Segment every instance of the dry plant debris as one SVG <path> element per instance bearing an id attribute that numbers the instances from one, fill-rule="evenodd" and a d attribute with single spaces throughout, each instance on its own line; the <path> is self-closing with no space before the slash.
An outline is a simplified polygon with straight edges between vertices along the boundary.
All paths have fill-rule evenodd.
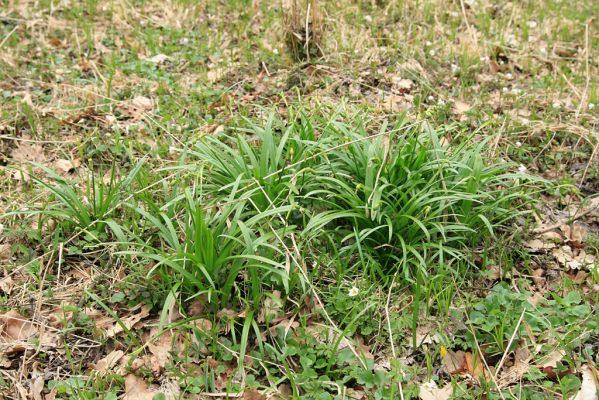
<path id="1" fill-rule="evenodd" d="M 496 3 L 485 0 L 330 2 L 312 0 L 204 2 L 55 2 L 25 0 L 4 2 L 0 8 L 0 397 L 9 399 L 298 398 L 411 398 L 432 399 L 502 397 L 597 399 L 597 294 L 599 290 L 599 107 L 596 23 L 593 0 L 574 3 L 545 1 Z M 371 255 L 360 251 L 346 259 L 334 258 L 357 239 L 354 233 L 330 250 L 331 242 L 316 249 L 300 234 L 307 217 L 296 210 L 281 215 L 286 224 L 242 239 L 285 249 L 284 271 L 294 271 L 291 294 L 271 274 L 261 280 L 253 269 L 245 269 L 232 279 L 228 304 L 214 304 L 218 289 L 186 295 L 183 280 L 163 265 L 175 265 L 182 252 L 146 259 L 139 248 L 154 250 L 185 241 L 192 232 L 178 229 L 197 217 L 186 215 L 181 202 L 207 191 L 209 168 L 193 159 L 197 142 L 242 133 L 252 145 L 258 142 L 247 121 L 262 127 L 269 123 L 269 110 L 312 135 L 294 143 L 293 152 L 322 138 L 331 125 L 350 133 L 363 127 L 374 144 L 382 126 L 402 119 L 439 133 L 438 144 L 450 154 L 466 144 L 481 144 L 481 161 L 504 160 L 514 172 L 546 179 L 546 186 L 529 194 L 538 201 L 486 243 L 465 255 L 469 265 L 427 265 L 426 276 L 404 274 L 378 279 Z M 269 207 L 288 194 L 296 201 L 305 195 L 297 172 L 288 188 L 251 195 L 252 208 Z M 363 208 L 376 215 L 382 168 L 372 175 L 374 187 Z M 141 159 L 148 165 L 129 186 L 119 186 Z M 266 269 L 278 254 L 259 258 L 255 247 L 255 268 Z M 208 208 L 211 213 L 224 213 L 228 201 Z M 392 138 L 385 134 L 383 158 L 387 157 Z M 354 184 L 350 189 L 361 197 L 367 188 Z M 232 226 L 238 217 L 228 216 L 222 226 Z M 362 167 L 379 166 L 373 156 Z M 291 162 L 277 166 L 284 171 L 295 166 Z M 336 221 L 329 224 L 344 228 L 348 221 Z M 128 202 L 143 197 L 144 207 Z M 247 296 L 257 285 L 259 296 Z M 458 206 L 445 213 L 449 220 Z M 286 132 L 276 127 L 277 138 Z"/>

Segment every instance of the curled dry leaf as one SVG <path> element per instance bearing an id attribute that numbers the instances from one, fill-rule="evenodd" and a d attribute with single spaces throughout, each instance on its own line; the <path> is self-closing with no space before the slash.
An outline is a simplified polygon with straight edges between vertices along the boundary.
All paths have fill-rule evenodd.
<path id="1" fill-rule="evenodd" d="M 19 353 L 36 347 L 27 341 L 37 334 L 38 330 L 33 323 L 12 309 L 7 313 L 0 315 L 0 351 L 6 355 Z M 39 335 L 36 342 L 38 346 L 47 347 L 56 347 L 58 339 L 57 335 L 43 330 Z"/>
<path id="2" fill-rule="evenodd" d="M 125 377 L 125 393 L 122 400 L 152 400 L 154 396 L 158 393 L 158 388 L 151 386 L 144 380 L 140 378 L 133 374 L 130 374 Z"/>
<path id="3" fill-rule="evenodd" d="M 124 114 L 132 119 L 132 120 L 137 121 L 143 118 L 144 114 L 153 110 L 155 105 L 153 100 L 147 97 L 143 96 L 137 96 L 130 100 L 123 102 L 119 104 L 119 108 Z"/>
<path id="4" fill-rule="evenodd" d="M 412 105 L 413 96 L 407 94 L 403 95 L 389 94 L 383 100 L 382 107 L 386 112 L 395 113 L 402 112 L 408 110 Z"/>
<path id="5" fill-rule="evenodd" d="M 318 341 L 329 345 L 333 345 L 338 343 L 337 352 L 345 348 L 352 348 L 351 341 L 344 336 L 343 336 L 339 342 L 339 335 L 334 328 L 324 325 L 319 324 L 315 324 L 307 327 L 306 332 L 310 334 Z"/>
<path id="6" fill-rule="evenodd" d="M 156 339 L 151 339 L 148 343 L 148 349 L 156 359 L 156 363 L 162 370 L 170 360 L 172 347 L 173 337 L 172 331 L 167 331 L 160 334 L 158 328 L 153 328 L 150 332 L 150 336 Z"/>
<path id="7" fill-rule="evenodd" d="M 24 163 L 33 162 L 43 164 L 46 162 L 46 157 L 42 145 L 36 143 L 32 143 L 25 141 L 18 143 L 16 148 L 12 149 L 11 156 L 13 160 L 19 163 Z"/>
<path id="8" fill-rule="evenodd" d="M 255 389 L 247 389 L 244 391 L 243 398 L 245 400 L 266 400 L 267 398 L 266 396 Z"/>
<path id="9" fill-rule="evenodd" d="M 37 376 L 32 380 L 30 390 L 31 394 L 31 398 L 35 400 L 41 400 L 43 399 L 42 394 L 42 392 L 44 388 L 44 379 L 43 374 L 41 374 Z"/>
<path id="10" fill-rule="evenodd" d="M 413 87 L 414 83 L 412 80 L 399 77 L 394 77 L 392 81 L 393 81 L 393 85 L 396 89 L 405 90 L 409 90 Z"/>
<path id="11" fill-rule="evenodd" d="M 55 161 L 54 162 L 54 166 L 59 172 L 63 174 L 67 174 L 72 172 L 81 165 L 79 160 L 73 160 L 59 159 Z"/>
<path id="12" fill-rule="evenodd" d="M 5 342 L 18 341 L 24 341 L 35 335 L 36 331 L 35 327 L 31 322 L 14 310 L 12 310 L 4 314 L 0 315 L 0 323 L 3 329 L 0 332 L 0 340 Z"/>
<path id="13" fill-rule="evenodd" d="M 561 235 L 557 232 L 553 231 L 549 231 L 541 234 L 541 237 L 546 241 L 554 241 L 558 243 L 562 241 L 563 239 L 562 235 Z"/>
<path id="14" fill-rule="evenodd" d="M 452 110 L 457 115 L 461 116 L 470 111 L 471 107 L 470 105 L 464 102 L 458 100 L 454 102 Z"/>
<path id="15" fill-rule="evenodd" d="M 550 242 L 546 242 L 540 239 L 533 239 L 526 242 L 525 243 L 525 247 L 529 249 L 534 252 L 540 252 L 544 250 L 548 250 L 556 248 L 556 244 Z"/>
<path id="16" fill-rule="evenodd" d="M 7 276 L 1 279 L 0 280 L 0 292 L 2 292 L 7 295 L 11 295 L 10 294 L 14 285 L 14 282 L 11 276 Z"/>
<path id="17" fill-rule="evenodd" d="M 449 399 L 452 395 L 453 391 L 452 385 L 448 384 L 441 388 L 438 387 L 437 383 L 432 380 L 421 384 L 419 388 L 419 398 L 422 400 L 445 400 Z"/>
<path id="18" fill-rule="evenodd" d="M 576 255 L 571 247 L 566 245 L 560 247 L 553 250 L 552 253 L 557 260 L 561 265 L 570 269 L 576 270 L 580 269 L 584 267 L 591 268 L 595 264 L 596 260 L 594 256 L 590 254 L 586 254 L 586 253 L 582 248 Z"/>
<path id="19" fill-rule="evenodd" d="M 529 371 L 530 367 L 530 361 L 532 360 L 532 356 L 529 350 L 525 346 L 521 346 L 515 350 L 514 356 L 514 360 L 513 365 L 508 368 L 500 374 L 498 381 L 499 386 L 503 388 L 508 386 L 516 382 L 521 380 L 524 375 Z"/>
<path id="20" fill-rule="evenodd" d="M 162 64 L 171 59 L 172 58 L 164 54 L 158 54 L 146 60 L 158 64 Z"/>
<path id="21" fill-rule="evenodd" d="M 121 319 L 122 324 L 126 326 L 128 330 L 130 329 L 136 324 L 149 315 L 149 310 L 146 306 L 142 306 L 138 313 L 125 318 Z M 106 337 L 113 337 L 120 333 L 124 331 L 123 327 L 119 323 L 115 321 L 113 325 L 106 332 Z"/>
<path id="22" fill-rule="evenodd" d="M 599 388 L 599 374 L 595 367 L 589 364 L 590 365 L 585 365 L 581 368 L 582 378 L 582 383 L 581 387 L 579 391 L 571 400 L 598 400 L 597 392 Z"/>
<path id="23" fill-rule="evenodd" d="M 421 325 L 416 328 L 416 343 L 417 347 L 418 347 L 424 344 L 430 344 L 434 342 L 438 342 L 439 338 L 433 331 L 433 327 L 425 325 Z M 413 341 L 411 340 L 408 342 L 408 346 L 413 347 Z"/>
<path id="24" fill-rule="evenodd" d="M 446 370 L 450 375 L 454 375 L 462 373 L 466 370 L 466 353 L 460 350 L 455 352 L 449 349 L 441 348 L 442 363 Z"/>
<path id="25" fill-rule="evenodd" d="M 575 224 L 571 227 L 570 232 L 569 239 L 572 244 L 576 247 L 581 247 L 588 234 L 588 229 L 581 224 Z"/>
<path id="26" fill-rule="evenodd" d="M 115 350 L 110 353 L 105 357 L 100 360 L 92 366 L 93 369 L 100 372 L 106 372 L 112 369 L 124 355 L 124 352 L 121 350 Z"/>
<path id="27" fill-rule="evenodd" d="M 466 368 L 467 372 L 472 376 L 478 380 L 487 379 L 488 375 L 487 371 L 485 370 L 485 366 L 483 361 L 480 355 L 473 356 L 473 354 L 469 352 L 465 353 Z"/>

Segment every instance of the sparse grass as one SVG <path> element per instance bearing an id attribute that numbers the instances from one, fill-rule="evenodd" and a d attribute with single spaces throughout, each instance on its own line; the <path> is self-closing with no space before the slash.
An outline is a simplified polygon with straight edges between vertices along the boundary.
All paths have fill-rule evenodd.
<path id="1" fill-rule="evenodd" d="M 583 367 L 597 365 L 597 265 L 597 166 L 597 39 L 592 21 L 593 1 L 570 3 L 540 0 L 527 3 L 370 1 L 348 2 L 297 1 L 286 21 L 281 3 L 234 1 L 33 2 L 0 2 L 0 308 L 34 324 L 35 332 L 18 340 L 34 347 L 24 352 L 7 335 L 15 321 L 0 312 L 0 391 L 9 397 L 42 394 L 66 399 L 127 398 L 130 390 L 150 398 L 162 391 L 169 398 L 229 397 L 330 399 L 353 398 L 414 399 L 427 382 L 451 386 L 454 398 L 573 398 L 581 387 Z M 122 357 L 102 371 L 100 360 L 122 351 Z"/>

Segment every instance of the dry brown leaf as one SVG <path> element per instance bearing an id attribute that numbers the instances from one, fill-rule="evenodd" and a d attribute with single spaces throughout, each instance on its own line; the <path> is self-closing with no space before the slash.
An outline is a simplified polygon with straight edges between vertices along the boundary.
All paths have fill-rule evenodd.
<path id="1" fill-rule="evenodd" d="M 422 400 L 446 400 L 451 397 L 453 392 L 453 388 L 451 384 L 447 384 L 442 388 L 437 387 L 437 383 L 432 380 L 424 383 L 419 386 L 419 398 Z"/>
<path id="2" fill-rule="evenodd" d="M 44 388 L 44 379 L 43 374 L 41 374 L 36 377 L 35 377 L 31 383 L 31 387 L 30 389 L 31 395 L 34 400 L 42 400 L 42 392 Z"/>
<path id="3" fill-rule="evenodd" d="M 464 102 L 458 100 L 454 102 L 453 107 L 452 109 L 454 113 L 461 116 L 470 111 L 471 107 L 470 105 Z"/>
<path id="4" fill-rule="evenodd" d="M 115 350 L 110 353 L 105 357 L 100 360 L 92 366 L 93 369 L 100 372 L 106 372 L 112 369 L 124 355 L 124 352 L 121 350 Z"/>
<path id="5" fill-rule="evenodd" d="M 5 353 L 3 352 L 5 351 L 0 351 L 0 368 L 8 369 L 10 368 L 12 364 L 11 360 L 7 358 Z"/>
<path id="6" fill-rule="evenodd" d="M 14 285 L 14 282 L 11 276 L 7 276 L 1 279 L 0 280 L 0 291 L 6 294 L 6 295 L 10 295 L 11 292 Z"/>
<path id="7" fill-rule="evenodd" d="M 414 83 L 412 80 L 398 77 L 394 77 L 393 80 L 393 85 L 396 89 L 405 90 L 409 90 L 413 87 Z"/>
<path id="8" fill-rule="evenodd" d="M 502 373 L 498 380 L 500 387 L 506 387 L 516 382 L 521 380 L 524 375 L 529 371 L 530 367 L 530 363 L 532 356 L 529 350 L 524 346 L 515 349 L 514 362 L 512 366 Z"/>
<path id="9" fill-rule="evenodd" d="M 154 340 L 151 339 L 148 343 L 148 349 L 155 357 L 158 365 L 162 370 L 166 364 L 170 361 L 171 357 L 172 343 L 173 335 L 171 331 L 166 331 L 168 332 L 164 332 Z M 150 336 L 153 338 L 160 333 L 158 328 L 153 328 L 150 332 Z"/>
<path id="10" fill-rule="evenodd" d="M 0 324 L 4 327 L 0 331 L 0 340 L 7 342 L 14 341 L 24 341 L 36 334 L 36 329 L 31 322 L 14 310 L 12 310 L 4 314 L 0 315 Z"/>
<path id="11" fill-rule="evenodd" d="M 460 350 L 456 352 L 449 350 L 442 350 L 442 363 L 446 370 L 450 375 L 460 374 L 466 370 L 466 362 L 465 353 Z"/>
<path id="12" fill-rule="evenodd" d="M 171 59 L 172 58 L 164 54 L 158 54 L 146 60 L 158 64 L 162 64 Z"/>
<path id="13" fill-rule="evenodd" d="M 599 384 L 599 375 L 595 367 L 589 364 L 590 365 L 585 365 L 581 368 L 582 378 L 582 383 L 581 387 L 579 391 L 571 400 L 598 400 L 597 392 L 599 389 L 598 382 Z"/>
<path id="14" fill-rule="evenodd" d="M 468 373 L 477 379 L 486 379 L 487 375 L 484 364 L 480 356 L 480 355 L 473 356 L 470 352 L 465 353 L 466 369 Z"/>
<path id="15" fill-rule="evenodd" d="M 546 241 L 552 241 L 561 242 L 563 239 L 562 235 L 557 232 L 553 231 L 549 231 L 541 234 L 541 237 Z"/>
<path id="16" fill-rule="evenodd" d="M 337 352 L 345 348 L 352 347 L 350 340 L 343 336 L 339 342 L 339 334 L 331 327 L 324 325 L 320 324 L 316 324 L 307 327 L 306 332 L 312 335 L 315 339 L 321 343 L 332 345 L 338 343 Z"/>
<path id="17" fill-rule="evenodd" d="M 142 306 L 139 313 L 130 316 L 125 318 L 121 319 L 121 321 L 129 330 L 136 324 L 149 315 L 149 310 L 146 306 Z M 111 328 L 106 331 L 106 337 L 113 337 L 120 333 L 124 330 L 122 326 L 118 322 L 114 322 Z"/>
<path id="18" fill-rule="evenodd" d="M 4 261 L 10 259 L 11 255 L 11 246 L 8 244 L 0 244 L 0 260 Z"/>
<path id="19" fill-rule="evenodd" d="M 392 113 L 397 113 L 405 111 L 411 107 L 412 103 L 413 97 L 409 95 L 404 95 L 388 94 L 383 100 L 382 106 L 385 111 Z"/>
<path id="20" fill-rule="evenodd" d="M 152 400 L 154 396 L 158 393 L 157 389 L 149 386 L 147 382 L 133 374 L 130 374 L 125 377 L 125 393 L 122 400 Z"/>
<path id="21" fill-rule="evenodd" d="M 558 364 L 563 358 L 565 356 L 565 352 L 562 350 L 556 350 L 547 356 L 542 359 L 542 364 L 541 362 L 538 366 L 541 368 L 548 368 L 546 367 L 556 368 Z"/>
<path id="22" fill-rule="evenodd" d="M 586 254 L 585 250 L 580 250 L 576 256 L 571 247 L 566 245 L 560 247 L 553 250 L 552 253 L 559 263 L 563 266 L 571 269 L 576 270 L 580 269 L 584 267 L 590 267 L 594 265 L 596 261 L 595 255 L 590 254 Z"/>
<path id="23" fill-rule="evenodd" d="M 61 159 L 59 159 L 54 162 L 54 166 L 57 171 L 63 173 L 63 174 L 67 174 L 74 171 L 74 170 L 80 166 L 80 161 L 76 160 L 70 161 L 72 160 Z"/>
<path id="24" fill-rule="evenodd" d="M 46 162 L 46 157 L 42 145 L 35 143 L 27 142 L 23 141 L 18 143 L 16 148 L 12 150 L 11 155 L 12 159 L 19 163 L 24 163 L 33 162 L 43 164 Z"/>
<path id="25" fill-rule="evenodd" d="M 545 250 L 549 250 L 557 247 L 556 246 L 555 244 L 550 242 L 546 242 L 542 240 L 538 239 L 533 239 L 526 242 L 524 243 L 525 247 L 533 251 L 534 252 L 539 252 Z"/>
<path id="26" fill-rule="evenodd" d="M 130 105 L 142 111 L 150 111 L 153 109 L 154 105 L 154 101 L 151 99 L 147 97 L 143 96 L 137 96 L 131 100 Z"/>
<path id="27" fill-rule="evenodd" d="M 582 246 L 585 239 L 588 234 L 588 229 L 582 225 L 580 224 L 574 224 L 571 228 L 569 238 L 573 245 L 577 247 L 581 247 Z"/>
<path id="28" fill-rule="evenodd" d="M 267 398 L 266 396 L 255 389 L 247 389 L 244 391 L 243 398 L 245 400 L 266 400 Z"/>
<path id="29" fill-rule="evenodd" d="M 438 341 L 438 336 L 431 334 L 433 327 L 426 325 L 421 325 L 416 327 L 416 343 L 417 347 L 418 347 L 424 344 L 430 344 Z M 408 346 L 412 347 L 414 341 L 409 339 Z"/>

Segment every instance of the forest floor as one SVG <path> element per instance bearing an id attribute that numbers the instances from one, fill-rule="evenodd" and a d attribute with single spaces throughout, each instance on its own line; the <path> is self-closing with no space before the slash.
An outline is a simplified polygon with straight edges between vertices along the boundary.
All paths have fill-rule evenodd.
<path id="1" fill-rule="evenodd" d="M 300 14 L 306 24 L 295 28 L 280 2 L 241 0 L 134 0 L 128 1 L 0 0 L 0 399 L 173 399 L 177 398 L 310 399 L 597 399 L 599 351 L 599 44 L 595 1 L 383 0 L 320 1 L 319 14 Z M 304 51 L 307 30 L 309 54 L 300 61 L 288 48 L 290 34 Z"/>

